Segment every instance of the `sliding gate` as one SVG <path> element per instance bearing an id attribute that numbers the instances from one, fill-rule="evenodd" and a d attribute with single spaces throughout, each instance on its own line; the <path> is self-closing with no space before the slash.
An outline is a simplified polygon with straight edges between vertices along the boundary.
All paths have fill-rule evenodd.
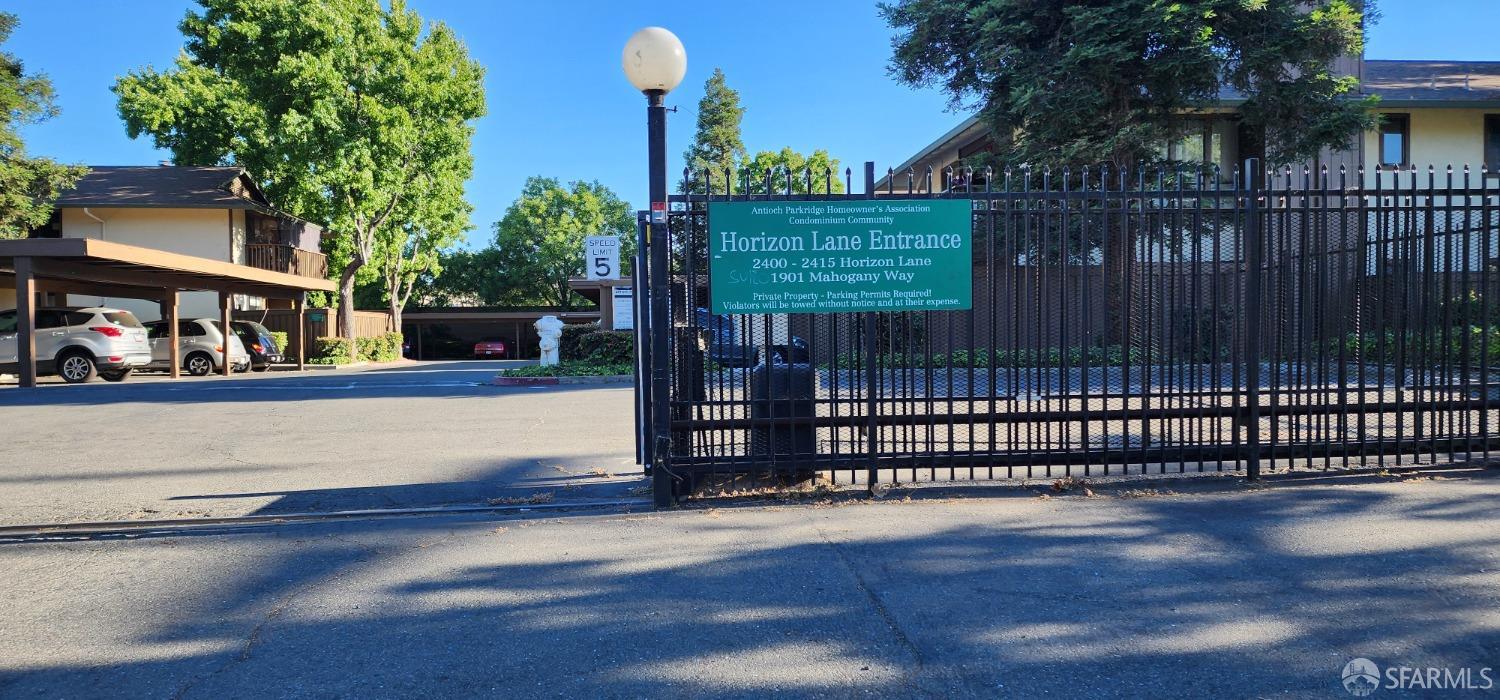
<path id="1" fill-rule="evenodd" d="M 721 173 L 691 176 L 698 194 L 675 196 L 664 224 L 643 215 L 641 270 L 643 450 L 662 504 L 703 487 L 740 488 L 820 476 L 848 484 L 1238 471 L 1253 479 L 1265 470 L 1396 465 L 1486 457 L 1497 444 L 1497 364 L 1500 360 L 1500 199 L 1492 178 L 1478 172 L 1262 172 L 1252 161 L 1244 174 L 1182 170 L 1120 174 L 1101 170 L 913 173 L 888 173 L 878 185 L 868 162 L 858 195 L 850 173 L 781 173 L 732 183 Z M 804 203 L 965 199 L 972 216 L 966 262 L 945 265 L 943 274 L 970 280 L 971 302 L 964 310 L 717 314 L 710 298 L 711 212 L 719 202 Z M 792 253 L 788 270 L 819 264 Z"/>

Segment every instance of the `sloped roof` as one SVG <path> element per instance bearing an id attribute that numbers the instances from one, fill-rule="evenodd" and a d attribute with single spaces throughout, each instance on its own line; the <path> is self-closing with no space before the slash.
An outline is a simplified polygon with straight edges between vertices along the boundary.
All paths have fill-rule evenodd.
<path id="1" fill-rule="evenodd" d="M 1368 60 L 1364 62 L 1362 88 L 1364 93 L 1380 96 L 1383 106 L 1404 102 L 1459 102 L 1500 101 L 1500 62 L 1478 61 L 1414 60 Z"/>
<path id="2" fill-rule="evenodd" d="M 56 202 L 57 207 L 158 207 L 183 208 L 270 209 L 270 203 L 242 168 L 205 166 L 90 166 L 90 172 L 80 180 L 74 188 L 63 193 Z M 240 181 L 241 194 L 236 194 L 231 187 L 236 180 Z"/>

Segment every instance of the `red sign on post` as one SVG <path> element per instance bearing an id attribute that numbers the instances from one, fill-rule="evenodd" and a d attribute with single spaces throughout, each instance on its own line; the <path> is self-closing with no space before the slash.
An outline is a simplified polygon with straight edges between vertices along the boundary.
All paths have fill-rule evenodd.
<path id="1" fill-rule="evenodd" d="M 652 223 L 666 223 L 667 202 L 653 202 L 651 205 L 651 217 Z"/>

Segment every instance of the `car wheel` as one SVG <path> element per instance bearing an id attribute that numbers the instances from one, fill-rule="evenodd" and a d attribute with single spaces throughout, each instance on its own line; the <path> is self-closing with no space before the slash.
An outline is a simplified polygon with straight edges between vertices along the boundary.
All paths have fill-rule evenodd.
<path id="1" fill-rule="evenodd" d="M 100 372 L 99 376 L 106 381 L 111 382 L 121 382 L 128 378 L 132 373 L 133 369 L 117 370 L 104 372 Z"/>
<path id="2" fill-rule="evenodd" d="M 265 364 L 258 366 L 253 366 L 251 370 L 258 373 L 267 371 L 271 368 L 269 364 Z"/>
<path id="3" fill-rule="evenodd" d="M 212 359 L 207 353 L 192 353 L 184 361 L 184 369 L 190 376 L 201 377 L 209 375 L 214 370 L 214 364 Z"/>
<path id="4" fill-rule="evenodd" d="M 85 353 L 79 352 L 71 352 L 64 355 L 57 360 L 57 374 L 66 382 L 72 384 L 86 383 L 94 378 L 97 372 L 93 359 Z"/>

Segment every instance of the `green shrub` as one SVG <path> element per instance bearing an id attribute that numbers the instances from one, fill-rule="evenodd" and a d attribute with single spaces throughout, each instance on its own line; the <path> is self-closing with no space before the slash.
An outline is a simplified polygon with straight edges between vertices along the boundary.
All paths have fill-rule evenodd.
<path id="1" fill-rule="evenodd" d="M 629 364 L 634 363 L 634 337 L 632 331 L 607 331 L 599 330 L 579 337 L 578 344 L 583 360 L 594 365 Z"/>
<path id="2" fill-rule="evenodd" d="M 535 365 L 506 369 L 501 371 L 500 376 L 511 377 L 550 377 L 573 376 L 610 376 L 629 375 L 634 372 L 633 362 L 617 363 L 598 363 L 579 361 L 565 361 L 557 365 L 546 367 Z"/>
<path id="3" fill-rule="evenodd" d="M 338 365 L 351 363 L 350 340 L 338 337 L 319 337 L 314 340 L 312 350 L 306 363 L 322 365 Z"/>
<path id="4" fill-rule="evenodd" d="M 270 334 L 278 349 L 284 354 L 290 354 L 289 343 L 289 336 L 288 332 L 282 331 L 271 331 Z"/>
<path id="5" fill-rule="evenodd" d="M 582 360 L 586 357 L 580 346 L 580 341 L 585 336 L 599 331 L 599 326 L 589 323 L 587 324 L 568 324 L 563 327 L 559 341 L 559 357 L 561 361 Z"/>
<path id="6" fill-rule="evenodd" d="M 388 332 L 379 336 L 363 338 L 358 338 L 355 343 L 358 350 L 358 356 L 361 361 L 382 362 L 390 362 L 402 358 L 402 351 L 403 335 L 399 332 Z"/>

